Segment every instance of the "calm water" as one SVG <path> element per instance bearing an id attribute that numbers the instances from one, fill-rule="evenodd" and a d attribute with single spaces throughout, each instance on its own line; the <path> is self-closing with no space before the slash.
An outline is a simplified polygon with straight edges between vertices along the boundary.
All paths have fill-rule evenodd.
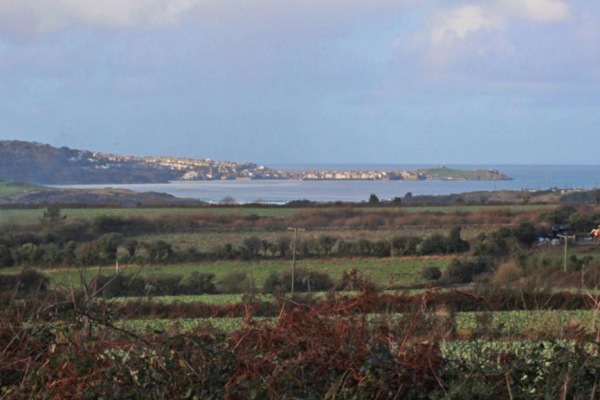
<path id="1" fill-rule="evenodd" d="M 545 189 L 553 187 L 568 188 L 593 188 L 600 187 L 600 166 L 501 166 L 471 165 L 451 166 L 466 169 L 493 167 L 514 179 L 510 181 L 466 181 L 462 182 L 422 181 L 418 182 L 402 181 L 222 181 L 178 182 L 167 184 L 115 185 L 78 185 L 74 187 L 87 188 L 118 187 L 141 192 L 148 191 L 164 192 L 180 197 L 194 198 L 216 203 L 228 195 L 242 203 L 252 202 L 257 200 L 273 203 L 284 203 L 291 200 L 306 199 L 317 201 L 359 201 L 366 200 L 372 192 L 384 199 L 402 196 L 409 192 L 418 195 L 424 194 L 428 195 L 462 193 L 476 191 L 535 189 Z M 413 170 L 424 166 L 418 165 L 299 165 L 292 166 L 276 165 L 271 167 L 286 170 L 380 170 L 403 169 Z"/>

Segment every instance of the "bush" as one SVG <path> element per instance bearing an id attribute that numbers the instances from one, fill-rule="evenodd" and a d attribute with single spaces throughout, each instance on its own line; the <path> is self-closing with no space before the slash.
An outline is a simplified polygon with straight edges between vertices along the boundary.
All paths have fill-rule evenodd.
<path id="1" fill-rule="evenodd" d="M 509 262 L 502 264 L 494 274 L 493 278 L 493 282 L 498 285 L 503 286 L 507 285 L 514 282 L 523 276 L 523 269 L 514 263 Z"/>
<path id="2" fill-rule="evenodd" d="M 538 233 L 535 227 L 532 223 L 528 222 L 521 222 L 519 227 L 513 229 L 513 235 L 518 242 L 523 245 L 529 246 L 536 241 L 538 237 Z"/>
<path id="3" fill-rule="evenodd" d="M 422 241 L 417 247 L 417 253 L 420 255 L 425 255 L 444 254 L 446 250 L 446 241 L 443 235 L 439 234 L 434 234 Z"/>
<path id="4" fill-rule="evenodd" d="M 105 259 L 110 262 L 113 262 L 117 260 L 117 254 L 119 246 L 123 243 L 124 239 L 121 234 L 112 233 L 103 235 L 98 241 L 99 247 L 103 254 Z"/>
<path id="5" fill-rule="evenodd" d="M 372 255 L 383 258 L 386 257 L 390 257 L 391 255 L 391 243 L 385 240 L 382 240 L 375 242 L 372 248 Z"/>
<path id="6" fill-rule="evenodd" d="M 216 293 L 216 287 L 214 281 L 215 275 L 211 273 L 204 273 L 194 272 L 182 280 L 179 285 L 179 289 L 181 292 L 176 294 L 198 295 L 203 294 L 211 294 Z"/>
<path id="7" fill-rule="evenodd" d="M 295 292 L 313 292 L 328 291 L 334 287 L 334 282 L 328 274 L 315 270 L 303 268 L 296 268 L 294 283 L 295 281 Z M 291 271 L 285 269 L 280 276 L 280 288 L 286 292 L 291 292 L 291 281 L 292 283 Z M 273 285 L 273 283 L 269 283 L 269 286 Z"/>
<path id="8" fill-rule="evenodd" d="M 49 280 L 44 274 L 32 269 L 27 269 L 16 275 L 0 275 L 0 292 L 8 292 L 15 293 L 15 289 L 17 295 L 24 294 L 28 294 L 47 290 Z"/>
<path id="9" fill-rule="evenodd" d="M 392 239 L 392 247 L 394 254 L 401 256 L 413 255 L 417 254 L 417 248 L 421 241 L 421 239 L 417 237 L 403 236 L 397 236 Z"/>
<path id="10" fill-rule="evenodd" d="M 445 243 L 446 241 L 446 247 L 445 252 L 450 254 L 455 253 L 460 253 L 468 251 L 470 247 L 469 243 L 461 238 L 461 226 L 456 226 L 451 230 L 446 238 Z"/>
<path id="11" fill-rule="evenodd" d="M 265 281 L 263 288 L 263 293 L 268 294 L 272 294 L 277 293 L 283 291 L 283 284 L 280 275 L 274 272 L 271 272 Z"/>
<path id="12" fill-rule="evenodd" d="M 144 277 L 134 277 L 126 276 L 122 274 L 109 276 L 99 276 L 97 279 L 97 287 L 104 287 L 103 294 L 108 297 L 137 296 L 155 295 L 160 296 L 192 295 L 209 294 L 216 293 L 216 287 L 214 283 L 214 274 L 206 274 L 195 272 L 186 277 L 179 275 L 156 275 Z"/>
<path id="13" fill-rule="evenodd" d="M 248 276 L 246 272 L 241 270 L 239 271 L 234 271 L 225 276 L 219 281 L 218 286 L 220 291 L 226 293 L 249 293 L 252 289 L 252 283 Z"/>
<path id="14" fill-rule="evenodd" d="M 488 258 L 477 258 L 470 260 L 461 260 L 457 259 L 453 260 L 446 270 L 444 271 L 443 275 L 446 282 L 452 284 L 462 284 L 471 283 L 475 277 L 491 270 L 492 264 Z"/>
<path id="15" fill-rule="evenodd" d="M 262 243 L 261 239 L 255 236 L 252 236 L 244 239 L 242 249 L 241 247 L 242 254 L 243 259 L 253 259 L 258 257 L 263 247 L 263 243 Z"/>
<path id="16" fill-rule="evenodd" d="M 14 260 L 11 252 L 9 247 L 2 245 L 0 245 L 0 268 L 5 267 L 10 267 L 14 265 Z"/>
<path id="17" fill-rule="evenodd" d="M 421 271 L 421 276 L 425 279 L 429 281 L 434 281 L 439 280 L 442 276 L 442 272 L 438 267 L 432 266 L 423 266 L 422 270 Z"/>

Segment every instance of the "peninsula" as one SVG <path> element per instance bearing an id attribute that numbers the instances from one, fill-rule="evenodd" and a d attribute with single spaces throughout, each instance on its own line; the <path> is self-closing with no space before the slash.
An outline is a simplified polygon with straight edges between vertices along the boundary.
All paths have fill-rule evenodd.
<path id="1" fill-rule="evenodd" d="M 279 180 L 284 179 L 309 180 L 510 180 L 511 178 L 494 169 L 468 171 L 441 167 L 414 171 L 398 170 L 346 171 L 303 171 L 295 172 L 283 171 L 248 162 L 234 162 L 163 156 L 131 156 L 72 149 L 65 147 L 59 148 L 40 143 L 20 141 L 0 141 L 0 179 L 15 182 L 28 182 L 42 184 L 115 184 L 164 183 L 174 181 L 231 180 Z"/>

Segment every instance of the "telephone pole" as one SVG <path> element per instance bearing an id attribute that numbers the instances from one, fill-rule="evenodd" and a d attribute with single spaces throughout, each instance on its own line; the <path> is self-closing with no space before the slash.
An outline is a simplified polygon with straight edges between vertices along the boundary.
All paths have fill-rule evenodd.
<path id="1" fill-rule="evenodd" d="M 563 239 L 564 239 L 564 249 L 563 262 L 563 266 L 564 272 L 567 272 L 567 261 L 568 247 L 568 243 L 569 239 L 571 239 L 575 240 L 577 236 L 560 235 L 556 235 L 559 237 Z"/>
<path id="2" fill-rule="evenodd" d="M 293 231 L 294 233 L 292 253 L 293 253 L 292 264 L 291 288 L 291 296 L 293 297 L 295 289 L 295 280 L 296 258 L 297 240 L 298 232 L 301 231 L 305 231 L 305 229 L 303 229 L 295 227 L 288 227 L 287 230 L 289 231 Z"/>

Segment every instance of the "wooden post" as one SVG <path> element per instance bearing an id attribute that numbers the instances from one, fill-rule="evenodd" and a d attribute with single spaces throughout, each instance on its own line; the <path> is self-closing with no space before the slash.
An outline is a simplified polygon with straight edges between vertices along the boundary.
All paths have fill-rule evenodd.
<path id="1" fill-rule="evenodd" d="M 565 237 L 565 245 L 564 250 L 563 265 L 564 271 L 566 274 L 567 270 L 567 262 L 568 244 L 568 237 Z"/>
<path id="2" fill-rule="evenodd" d="M 560 235 L 558 235 L 558 237 L 563 238 L 565 242 L 564 248 L 563 263 L 563 269 L 566 274 L 567 271 L 567 265 L 568 245 L 568 240 L 571 239 L 569 238 L 576 239 L 576 236 Z"/>
<path id="3" fill-rule="evenodd" d="M 293 251 L 292 265 L 291 290 L 291 296 L 293 297 L 295 290 L 295 276 L 296 262 L 297 240 L 298 233 L 299 231 L 303 231 L 306 229 L 300 229 L 296 227 L 292 227 L 294 228 L 288 228 L 288 231 L 292 231 L 294 232 L 294 236 L 292 249 Z"/>

